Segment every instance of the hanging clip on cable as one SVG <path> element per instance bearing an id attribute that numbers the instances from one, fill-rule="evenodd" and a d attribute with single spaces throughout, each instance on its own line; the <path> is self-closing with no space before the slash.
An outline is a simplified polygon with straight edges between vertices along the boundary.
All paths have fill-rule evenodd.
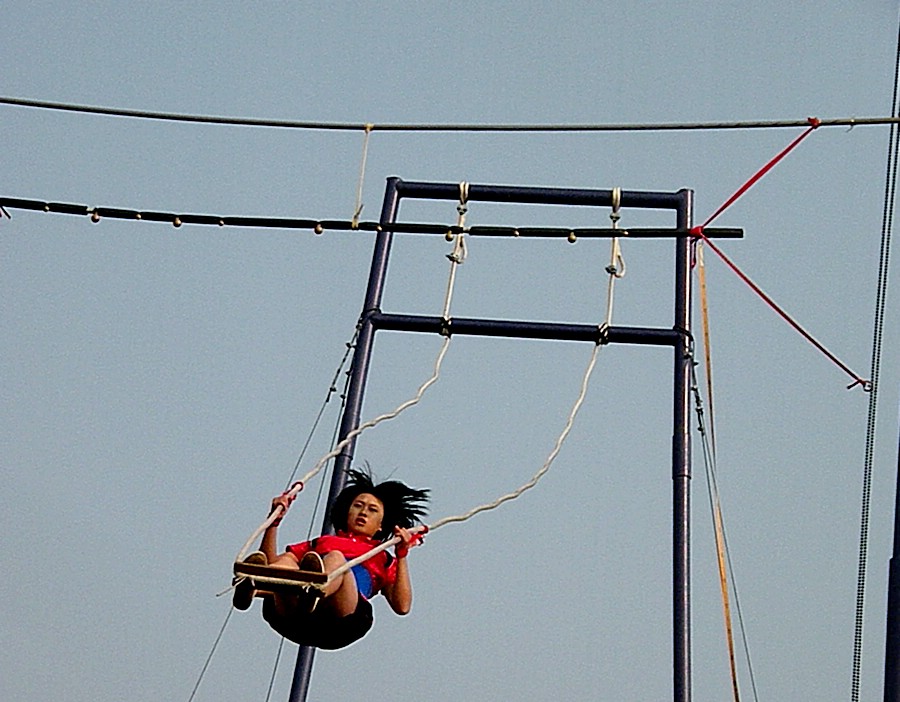
<path id="1" fill-rule="evenodd" d="M 447 231 L 446 237 L 447 241 L 454 241 L 454 250 L 447 257 L 451 263 L 450 272 L 443 311 L 441 317 L 442 323 L 441 334 L 450 337 L 450 322 L 449 313 L 457 267 L 464 262 L 467 255 L 465 240 L 465 222 L 469 192 L 469 183 L 464 181 L 459 184 L 459 203 L 457 207 L 458 217 L 455 235 L 453 231 Z"/>

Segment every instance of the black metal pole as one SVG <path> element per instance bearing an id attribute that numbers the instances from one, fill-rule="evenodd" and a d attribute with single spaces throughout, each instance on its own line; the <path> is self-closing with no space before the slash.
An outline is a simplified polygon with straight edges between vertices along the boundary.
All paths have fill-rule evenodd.
<path id="1" fill-rule="evenodd" d="M 380 309 L 393 235 L 389 230 L 377 233 L 367 288 L 350 373 L 345 407 L 339 432 L 340 442 L 358 427 L 374 337 L 374 327 L 370 318 Z M 290 694 L 288 702 L 304 702 L 307 698 L 315 652 L 315 647 L 301 646 L 298 652 Z M 356 441 L 354 437 L 335 459 L 327 505 L 331 505 L 346 483 L 346 468 L 350 466 Z M 399 203 L 397 187 L 399 179 L 389 178 L 387 182 L 381 217 L 381 223 L 391 223 L 395 221 Z M 322 530 L 323 535 L 332 531 L 326 512 Z"/>
<path id="2" fill-rule="evenodd" d="M 691 698 L 691 621 L 690 598 L 690 485 L 691 475 L 689 413 L 691 360 L 690 335 L 691 279 L 690 274 L 691 241 L 684 237 L 676 239 L 675 256 L 675 330 L 681 333 L 681 343 L 674 348 L 672 476 L 673 484 L 673 662 L 674 701 L 689 702 Z M 690 228 L 692 204 L 692 192 L 683 190 L 678 193 L 682 198 L 677 210 L 678 228 Z"/>
<path id="3" fill-rule="evenodd" d="M 884 702 L 900 702 L 900 445 L 898 445 L 898 463 L 895 493 L 894 527 L 892 556 L 889 563 L 885 656 L 884 675 Z"/>

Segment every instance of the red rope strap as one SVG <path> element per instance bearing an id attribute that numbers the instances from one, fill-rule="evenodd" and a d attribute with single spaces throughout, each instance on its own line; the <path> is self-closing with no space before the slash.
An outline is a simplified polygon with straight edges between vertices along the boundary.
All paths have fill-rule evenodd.
<path id="1" fill-rule="evenodd" d="M 691 233 L 696 239 L 701 239 L 759 296 L 789 324 L 828 358 L 854 380 L 847 388 L 848 390 L 860 384 L 866 392 L 871 390 L 871 381 L 864 379 L 853 371 L 803 328 L 767 295 L 716 246 L 704 235 L 704 229 L 795 148 L 813 131 L 819 126 L 820 122 L 817 118 L 811 116 L 808 120 L 810 127 L 795 139 L 784 149 L 767 163 L 748 180 L 701 225 L 692 228 Z"/>
<path id="2" fill-rule="evenodd" d="M 396 549 L 396 554 L 397 558 L 405 558 L 408 554 L 409 549 L 423 542 L 428 529 L 427 525 L 423 525 L 421 531 L 413 534 L 408 545 L 403 545 L 402 542 L 397 544 Z"/>
<path id="3" fill-rule="evenodd" d="M 691 233 L 698 234 L 747 191 L 795 148 L 811 133 L 820 125 L 820 119 L 810 116 L 807 120 L 811 126 L 766 164 L 743 185 L 711 215 L 707 219 L 703 224 L 693 229 Z"/>

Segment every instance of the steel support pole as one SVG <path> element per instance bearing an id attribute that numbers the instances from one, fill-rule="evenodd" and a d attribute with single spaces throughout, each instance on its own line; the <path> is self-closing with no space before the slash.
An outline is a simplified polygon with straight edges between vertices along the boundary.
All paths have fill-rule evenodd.
<path id="1" fill-rule="evenodd" d="M 689 413 L 691 360 L 690 333 L 691 282 L 690 271 L 691 242 L 687 237 L 676 238 L 675 251 L 675 330 L 681 333 L 681 343 L 674 348 L 673 421 L 672 467 L 673 491 L 673 681 L 675 702 L 689 702 L 691 698 L 691 619 L 690 596 L 690 492 L 691 469 Z M 690 228 L 692 197 L 691 191 L 683 190 L 678 193 L 682 199 L 677 210 L 678 227 Z"/>
<path id="2" fill-rule="evenodd" d="M 358 426 L 371 356 L 375 330 L 371 318 L 380 309 L 393 235 L 390 231 L 381 231 L 376 235 L 372 263 L 351 366 L 345 407 L 339 432 L 340 442 Z M 315 647 L 301 646 L 298 652 L 289 700 L 293 702 L 304 702 L 307 698 L 315 652 Z M 350 466 L 356 442 L 354 437 L 335 459 L 327 504 L 331 505 L 346 483 L 346 468 Z M 387 182 L 380 222 L 384 224 L 394 223 L 400 202 L 397 187 L 399 179 L 391 178 Z M 322 530 L 323 535 L 332 531 L 326 512 Z"/>
<path id="3" fill-rule="evenodd" d="M 690 433 L 689 416 L 691 357 L 690 309 L 691 305 L 690 238 L 681 234 L 675 238 L 675 320 L 672 330 L 635 327 L 610 327 L 603 342 L 673 346 L 674 352 L 672 465 L 673 495 L 673 665 L 675 702 L 691 702 L 690 535 Z M 380 309 L 392 239 L 390 227 L 377 233 L 369 278 L 350 375 L 347 399 L 339 434 L 341 440 L 358 427 L 375 332 L 379 329 L 433 333 L 444 331 L 444 323 L 439 318 L 381 313 Z M 599 332 L 596 326 L 456 318 L 450 322 L 450 333 L 599 342 Z M 471 184 L 468 193 L 470 201 L 610 206 L 612 191 L 557 188 L 527 188 Z M 388 178 L 380 222 L 384 225 L 395 223 L 401 198 L 457 200 L 460 192 L 458 184 L 405 182 L 397 178 Z M 677 211 L 677 229 L 685 232 L 690 228 L 692 213 L 692 193 L 688 189 L 674 193 L 624 192 L 621 203 L 623 207 L 667 209 Z M 308 692 L 314 653 L 314 648 L 300 647 L 289 702 L 305 702 Z M 336 457 L 328 501 L 329 506 L 345 484 L 344 468 L 349 467 L 354 453 L 355 439 Z M 323 524 L 323 533 L 330 531 L 330 524 Z"/>

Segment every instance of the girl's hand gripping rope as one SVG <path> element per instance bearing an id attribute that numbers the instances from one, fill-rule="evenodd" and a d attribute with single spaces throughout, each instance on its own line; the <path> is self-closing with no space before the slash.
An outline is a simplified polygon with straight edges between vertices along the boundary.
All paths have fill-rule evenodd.
<path id="1" fill-rule="evenodd" d="M 395 548 L 395 555 L 397 559 L 407 558 L 410 548 L 422 543 L 426 530 L 415 533 L 411 533 L 409 530 L 395 526 L 394 536 L 400 539 Z"/>
<path id="2" fill-rule="evenodd" d="M 270 526 L 276 527 L 280 525 L 283 517 L 286 513 L 290 506 L 296 498 L 297 493 L 303 488 L 302 483 L 298 482 L 279 496 L 273 499 L 269 515 L 271 517 L 273 513 L 279 512 L 272 522 Z"/>

